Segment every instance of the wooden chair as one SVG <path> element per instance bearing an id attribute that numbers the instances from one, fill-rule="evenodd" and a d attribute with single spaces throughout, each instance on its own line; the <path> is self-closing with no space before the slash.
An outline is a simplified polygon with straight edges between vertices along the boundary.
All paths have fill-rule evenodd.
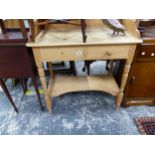
<path id="1" fill-rule="evenodd" d="M 48 29 L 49 26 L 53 24 L 56 24 L 61 25 L 65 24 L 66 26 L 69 25 L 77 26 L 81 28 L 82 40 L 84 42 L 86 42 L 87 37 L 86 32 L 86 23 L 84 19 L 37 19 L 36 21 L 29 19 L 28 21 L 31 28 L 30 38 L 29 38 L 33 43 L 35 40 L 35 38 L 39 31 L 43 29 Z M 67 73 L 71 73 L 75 75 L 76 74 L 74 61 L 70 61 L 70 69 L 56 70 L 54 68 L 54 74 L 55 74 L 59 73 L 58 74 L 62 73 L 66 74 Z M 50 62 L 48 62 L 49 69 L 50 71 L 51 66 L 52 66 L 54 65 Z"/>
<path id="2" fill-rule="evenodd" d="M 5 84 L 4 79 L 9 78 L 27 78 L 31 77 L 36 91 L 39 103 L 39 107 L 42 111 L 43 110 L 43 106 L 41 100 L 37 84 L 37 82 L 35 74 L 34 64 L 31 63 L 35 62 L 32 60 L 32 53 L 31 49 L 26 47 L 27 37 L 27 33 L 25 28 L 24 27 L 24 21 L 22 20 L 18 20 L 19 24 L 21 28 L 21 32 L 20 33 L 19 29 L 9 30 L 11 29 L 6 29 L 4 24 L 3 20 L 0 20 L 0 24 L 2 31 L 2 32 L 0 35 L 0 84 L 3 90 L 8 98 L 10 102 L 14 108 L 15 111 L 18 112 L 18 110 L 14 103 L 8 90 Z"/>
<path id="3" fill-rule="evenodd" d="M 80 26 L 82 34 L 82 38 L 83 42 L 86 42 L 87 37 L 86 32 L 86 23 L 84 19 L 79 19 L 80 22 L 78 23 L 73 21 L 77 21 L 77 19 L 40 19 L 36 20 L 36 22 L 33 21 L 35 20 L 30 20 L 30 19 L 28 20 L 31 28 L 31 37 L 32 41 L 35 41 L 35 37 L 37 33 L 35 29 L 36 26 L 38 30 L 41 29 L 46 29 L 48 25 L 53 24 L 65 24 L 69 25 Z"/>

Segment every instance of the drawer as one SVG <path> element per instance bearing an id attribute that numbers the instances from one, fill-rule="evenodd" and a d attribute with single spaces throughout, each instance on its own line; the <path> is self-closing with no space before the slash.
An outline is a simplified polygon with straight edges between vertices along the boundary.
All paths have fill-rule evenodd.
<path id="1" fill-rule="evenodd" d="M 101 59 L 99 60 L 104 59 L 124 59 L 128 58 L 129 50 L 129 46 L 125 45 L 120 45 L 122 46 L 118 45 L 113 46 L 111 45 L 107 45 L 105 46 L 94 46 L 90 47 L 90 46 L 86 48 L 85 59 L 86 60 L 92 60 Z"/>
<path id="2" fill-rule="evenodd" d="M 40 52 L 42 61 L 61 61 L 65 60 L 63 61 L 68 60 L 83 60 L 84 51 L 83 48 L 75 47 L 71 48 L 73 47 L 65 47 L 59 48 L 60 47 L 56 48 L 40 48 Z"/>
<path id="3" fill-rule="evenodd" d="M 138 58 L 143 59 L 143 58 L 150 59 L 155 59 L 155 45 L 150 45 L 152 44 L 148 45 L 142 44 L 140 49 L 138 53 Z"/>

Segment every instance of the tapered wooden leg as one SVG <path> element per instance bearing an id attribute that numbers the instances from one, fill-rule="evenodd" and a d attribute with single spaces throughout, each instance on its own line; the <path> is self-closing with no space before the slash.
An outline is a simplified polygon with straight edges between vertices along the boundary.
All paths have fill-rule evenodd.
<path id="1" fill-rule="evenodd" d="M 3 90 L 10 102 L 16 112 L 18 113 L 18 110 L 14 103 L 10 94 L 3 80 L 4 79 L 0 79 L 0 84 Z"/>
<path id="2" fill-rule="evenodd" d="M 47 90 L 47 94 L 45 94 L 45 100 L 48 105 L 47 108 L 50 113 L 52 109 L 52 101 L 50 95 L 48 95 L 48 92 L 50 92 L 50 90 Z M 53 66 L 52 62 L 50 63 L 48 63 L 50 72 L 50 76 L 52 81 L 54 80 L 54 75 Z M 53 83 L 51 82 L 48 84 L 50 85 Z"/>
<path id="3" fill-rule="evenodd" d="M 38 88 L 36 77 L 32 77 L 32 79 L 36 93 L 38 98 L 39 104 L 39 108 L 42 112 L 44 108 L 43 107 L 40 95 Z"/>
<path id="4" fill-rule="evenodd" d="M 128 76 L 129 71 L 130 69 L 130 65 L 126 64 L 124 68 L 124 70 L 122 78 L 121 85 L 119 93 L 117 97 L 116 104 L 116 110 L 118 110 L 122 102 L 124 93 L 124 90 Z"/>
<path id="5" fill-rule="evenodd" d="M 120 89 L 120 90 L 117 96 L 116 101 L 116 110 L 118 110 L 122 102 L 124 94 L 124 90 L 128 77 L 131 66 L 131 65 L 134 55 L 136 47 L 137 46 L 133 45 L 130 47 L 129 53 L 129 57 L 126 61 L 124 68 L 121 82 Z"/>
<path id="6" fill-rule="evenodd" d="M 122 102 L 124 93 L 121 91 L 118 95 L 116 99 L 116 110 L 117 112 Z"/>

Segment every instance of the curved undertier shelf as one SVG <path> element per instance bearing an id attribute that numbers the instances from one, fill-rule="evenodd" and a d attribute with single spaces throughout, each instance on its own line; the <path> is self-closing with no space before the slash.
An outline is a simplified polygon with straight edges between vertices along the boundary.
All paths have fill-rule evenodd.
<path id="1" fill-rule="evenodd" d="M 112 76 L 83 76 L 79 77 L 71 76 L 60 76 L 62 77 L 57 77 L 53 80 L 55 81 L 50 80 L 48 88 L 48 91 L 51 96 L 57 96 L 68 93 L 72 92 L 87 91 L 102 91 L 110 94 L 114 96 L 118 95 L 119 91 L 119 88 L 116 82 Z"/>

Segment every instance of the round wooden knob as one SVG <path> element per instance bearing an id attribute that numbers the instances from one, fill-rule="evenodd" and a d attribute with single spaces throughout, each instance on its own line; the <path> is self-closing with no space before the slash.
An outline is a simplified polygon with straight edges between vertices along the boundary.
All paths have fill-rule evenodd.
<path id="1" fill-rule="evenodd" d="M 130 84 L 134 84 L 136 77 L 134 76 L 132 76 L 130 80 Z"/>
<path id="2" fill-rule="evenodd" d="M 152 58 L 154 55 L 155 57 L 155 55 L 154 51 L 153 53 L 151 53 Z"/>
<path id="3" fill-rule="evenodd" d="M 145 54 L 144 50 L 141 54 L 143 57 Z"/>
<path id="4" fill-rule="evenodd" d="M 112 54 L 112 53 L 108 51 L 104 54 L 107 56 L 111 56 Z"/>

